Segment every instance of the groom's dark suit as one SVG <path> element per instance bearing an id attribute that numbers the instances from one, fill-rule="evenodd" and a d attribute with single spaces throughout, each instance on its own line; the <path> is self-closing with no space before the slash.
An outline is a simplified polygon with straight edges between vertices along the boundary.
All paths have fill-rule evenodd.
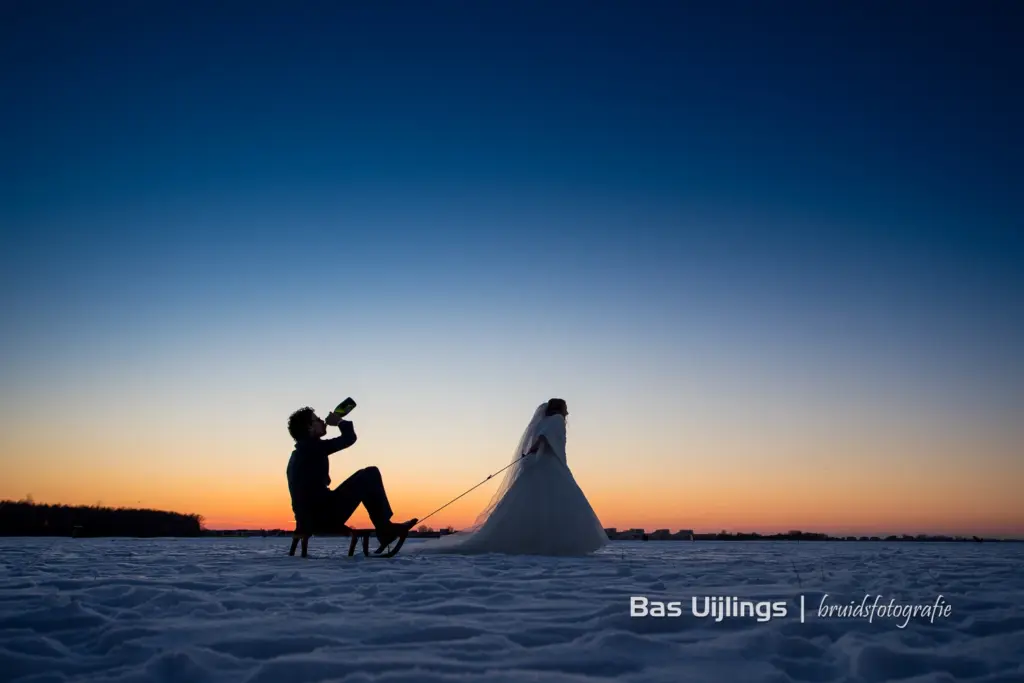
<path id="1" fill-rule="evenodd" d="M 334 489 L 330 489 L 329 456 L 353 445 L 357 439 L 352 422 L 343 421 L 338 425 L 342 435 L 331 439 L 310 438 L 296 443 L 287 467 L 287 477 L 293 512 L 298 523 L 322 531 L 329 531 L 342 528 L 360 504 L 364 505 L 376 529 L 381 529 L 389 523 L 393 514 L 384 488 L 379 470 L 375 467 L 367 467 L 356 472 Z"/>

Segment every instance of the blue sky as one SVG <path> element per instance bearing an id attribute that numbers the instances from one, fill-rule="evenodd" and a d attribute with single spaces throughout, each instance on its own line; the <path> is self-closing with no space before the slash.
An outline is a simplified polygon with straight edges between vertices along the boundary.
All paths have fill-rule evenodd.
<path id="1" fill-rule="evenodd" d="M 788 415 L 790 428 L 857 415 L 866 429 L 889 420 L 1014 437 L 1024 405 L 1024 232 L 1021 217 L 1020 47 L 1021 10 L 1009 3 L 887 5 L 620 3 L 398 3 L 388 8 L 336 3 L 228 3 L 218 4 L 12 3 L 3 8 L 0 48 L 6 64 L 0 98 L 6 118 L 0 174 L 5 400 L 10 405 L 84 402 L 99 388 L 121 397 L 130 385 L 196 410 L 194 392 L 203 385 L 202 411 L 235 410 L 238 388 L 288 399 L 245 404 L 271 417 L 304 394 L 329 406 L 337 392 L 430 406 L 431 421 L 444 419 L 462 399 L 474 420 L 502 410 L 511 434 L 548 395 L 572 394 L 596 443 L 609 404 L 629 404 L 626 420 L 661 419 L 656 430 L 669 440 L 677 414 L 690 410 L 740 428 Z"/>

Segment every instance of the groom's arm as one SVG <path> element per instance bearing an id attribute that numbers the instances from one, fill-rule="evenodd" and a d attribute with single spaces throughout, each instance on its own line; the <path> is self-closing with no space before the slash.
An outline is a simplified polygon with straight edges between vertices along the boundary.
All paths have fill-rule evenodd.
<path id="1" fill-rule="evenodd" d="M 334 438 L 321 440 L 319 449 L 322 455 L 328 456 L 351 446 L 357 441 L 357 436 L 354 430 L 354 426 L 352 422 L 342 420 L 338 426 L 341 432 L 339 436 Z"/>

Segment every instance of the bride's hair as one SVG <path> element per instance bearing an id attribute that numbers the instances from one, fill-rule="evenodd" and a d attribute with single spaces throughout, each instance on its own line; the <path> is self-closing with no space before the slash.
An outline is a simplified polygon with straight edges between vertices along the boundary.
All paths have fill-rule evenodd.
<path id="1" fill-rule="evenodd" d="M 547 407 L 545 412 L 545 416 L 550 416 L 556 414 L 563 414 L 567 409 L 567 405 L 565 399 L 555 398 L 551 398 L 547 403 Z"/>

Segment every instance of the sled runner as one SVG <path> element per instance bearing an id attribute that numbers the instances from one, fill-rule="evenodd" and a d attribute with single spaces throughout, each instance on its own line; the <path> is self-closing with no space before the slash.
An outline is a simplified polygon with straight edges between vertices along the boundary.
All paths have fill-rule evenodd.
<path id="1" fill-rule="evenodd" d="M 352 537 L 347 556 L 353 556 L 360 540 L 364 556 L 371 557 L 394 557 L 401 549 L 408 536 L 409 528 L 401 531 L 399 536 L 386 545 L 382 543 L 371 556 L 369 548 L 369 541 L 371 536 L 376 534 L 375 529 L 353 529 L 344 525 L 341 529 L 335 530 L 311 531 L 303 529 L 298 529 L 294 532 L 288 556 L 294 556 L 299 543 L 301 542 L 301 557 L 307 557 L 309 539 L 312 535 Z"/>

